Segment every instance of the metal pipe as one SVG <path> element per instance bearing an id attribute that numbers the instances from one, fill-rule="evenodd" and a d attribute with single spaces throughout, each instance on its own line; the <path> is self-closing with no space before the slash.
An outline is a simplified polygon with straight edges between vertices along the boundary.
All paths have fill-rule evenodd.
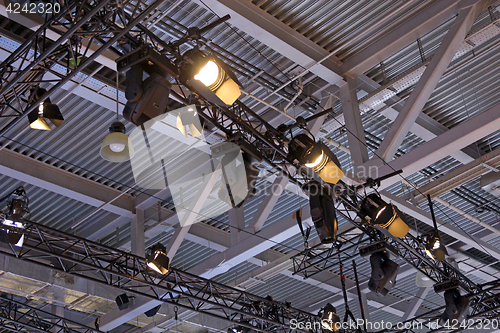
<path id="1" fill-rule="evenodd" d="M 292 116 L 288 115 L 287 113 L 273 105 L 246 91 L 242 89 L 241 88 L 241 92 L 246 95 L 267 106 L 279 112 L 279 113 L 284 115 L 292 120 L 296 121 L 296 119 Z"/>

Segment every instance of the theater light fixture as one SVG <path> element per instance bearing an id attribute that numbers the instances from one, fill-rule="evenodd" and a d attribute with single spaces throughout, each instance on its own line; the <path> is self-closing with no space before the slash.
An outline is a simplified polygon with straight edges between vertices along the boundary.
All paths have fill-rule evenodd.
<path id="1" fill-rule="evenodd" d="M 441 317 L 441 324 L 462 323 L 466 318 L 468 314 L 470 301 L 461 295 L 458 287 L 453 289 L 447 290 L 444 293 L 445 304 L 446 304 L 445 310 Z"/>
<path id="2" fill-rule="evenodd" d="M 39 103 L 37 108 L 28 114 L 28 118 L 30 125 L 31 129 L 44 130 L 53 130 L 47 121 L 51 122 L 56 128 L 63 124 L 64 119 L 60 111 L 59 107 L 51 102 L 50 98 L 45 99 L 44 101 L 40 103 L 39 100 L 42 95 L 46 93 L 46 90 L 41 88 L 35 89 L 33 99 L 37 102 L 35 103 Z"/>
<path id="3" fill-rule="evenodd" d="M 155 316 L 161 307 L 161 304 L 145 312 L 145 314 L 147 317 L 151 317 Z"/>
<path id="4" fill-rule="evenodd" d="M 371 254 L 370 259 L 371 268 L 372 270 L 370 279 L 368 283 L 368 288 L 373 292 L 380 294 L 384 296 L 393 288 L 396 283 L 396 279 L 399 268 L 398 264 L 391 260 L 390 261 L 389 254 L 385 251 L 379 251 Z"/>
<path id="5" fill-rule="evenodd" d="M 204 122 L 201 121 L 199 116 L 198 111 L 195 105 L 189 105 L 186 107 L 180 108 L 178 112 L 176 126 L 183 135 L 187 138 L 187 132 L 186 128 L 189 128 L 190 132 L 193 137 L 197 137 L 203 135 Z"/>
<path id="6" fill-rule="evenodd" d="M 340 327 L 341 320 L 340 322 L 340 317 L 336 314 L 337 311 L 335 307 L 329 303 L 323 308 L 323 312 L 321 316 L 321 325 L 323 329 L 328 331 L 335 332 L 339 330 L 341 326 Z"/>
<path id="7" fill-rule="evenodd" d="M 315 226 L 320 241 L 324 244 L 333 243 L 335 240 L 338 227 L 338 223 L 335 210 L 334 202 L 332 198 L 321 184 L 317 183 L 309 185 L 309 191 L 310 209 L 312 220 Z"/>
<path id="8" fill-rule="evenodd" d="M 227 329 L 227 333 L 248 333 L 252 330 L 250 328 L 241 326 L 235 326 Z"/>
<path id="9" fill-rule="evenodd" d="M 8 211 L 6 215 L 0 214 L 0 241 L 20 247 L 22 247 L 24 240 L 24 235 L 25 227 L 24 216 L 29 210 L 29 200 L 23 186 L 21 186 L 8 196 Z"/>
<path id="10" fill-rule="evenodd" d="M 321 142 L 315 142 L 311 137 L 306 134 L 299 134 L 293 138 L 289 146 L 289 152 L 288 157 L 293 160 L 297 160 L 302 165 L 313 170 L 317 173 L 322 180 L 328 183 L 335 184 L 343 177 L 343 172 L 341 168 L 340 163 L 335 155 L 326 145 Z"/>
<path id="11" fill-rule="evenodd" d="M 430 195 L 427 195 L 429 205 L 434 228 L 428 234 L 423 236 L 424 248 L 427 255 L 432 259 L 437 261 L 441 261 L 445 260 L 446 256 L 448 254 L 445 246 L 439 235 L 436 219 L 434 214 L 433 205 Z"/>
<path id="12" fill-rule="evenodd" d="M 189 84 L 205 98 L 215 104 L 222 106 L 231 106 L 240 97 L 241 93 L 239 86 L 241 85 L 236 77 L 229 67 L 219 59 L 212 55 L 206 55 L 197 49 L 192 49 L 184 54 L 180 69 L 181 71 L 181 80 Z"/>
<path id="13" fill-rule="evenodd" d="M 398 210 L 396 206 L 389 204 L 382 200 L 378 194 L 372 193 L 363 199 L 360 206 L 360 214 L 370 223 L 381 227 L 387 229 L 388 232 L 395 237 L 404 238 L 409 231 L 409 228 L 403 219 L 403 214 Z"/>
<path id="14" fill-rule="evenodd" d="M 123 123 L 119 121 L 114 121 L 109 128 L 110 133 L 106 136 L 101 145 L 100 152 L 101 157 L 108 161 L 113 162 L 121 162 L 128 161 L 134 155 L 134 151 L 131 142 L 129 138 L 125 133 L 125 127 Z"/>
<path id="15" fill-rule="evenodd" d="M 157 272 L 164 275 L 169 271 L 169 259 L 166 254 L 166 247 L 158 242 L 157 244 L 151 247 L 149 251 L 149 255 L 146 258 L 146 260 L 148 267 Z"/>

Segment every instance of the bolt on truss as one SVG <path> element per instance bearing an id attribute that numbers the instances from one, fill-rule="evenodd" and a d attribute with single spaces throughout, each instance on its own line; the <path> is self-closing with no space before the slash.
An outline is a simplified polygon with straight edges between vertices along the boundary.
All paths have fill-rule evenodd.
<path id="1" fill-rule="evenodd" d="M 25 238 L 22 248 L 0 244 L 0 253 L 59 271 L 71 275 L 76 276 L 119 289 L 125 292 L 152 299 L 228 321 L 263 332 L 293 332 L 289 322 L 293 320 L 299 323 L 308 323 L 319 322 L 319 318 L 312 314 L 293 308 L 286 304 L 273 301 L 177 270 L 172 269 L 165 275 L 158 274 L 149 269 L 144 258 L 117 250 L 31 222 L 26 221 Z M 296 330 L 306 332 L 310 330 Z"/>
<path id="2" fill-rule="evenodd" d="M 31 332 L 80 333 L 86 333 L 101 332 L 99 330 L 85 326 L 74 321 L 57 316 L 53 314 L 17 301 L 11 298 L 0 296 L 0 328 L 8 331 L 17 332 Z"/>

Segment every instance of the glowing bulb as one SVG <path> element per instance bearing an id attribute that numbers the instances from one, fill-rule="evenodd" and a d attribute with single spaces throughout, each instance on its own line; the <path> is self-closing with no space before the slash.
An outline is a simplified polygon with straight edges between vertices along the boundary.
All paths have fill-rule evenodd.
<path id="1" fill-rule="evenodd" d="M 110 144 L 110 150 L 116 153 L 122 152 L 125 148 L 125 146 L 124 144 L 114 143 L 115 144 Z"/>
<path id="2" fill-rule="evenodd" d="M 219 76 L 219 69 L 218 65 L 214 62 L 212 61 L 208 61 L 206 65 L 201 69 L 199 73 L 194 76 L 194 79 L 201 81 L 204 85 L 208 87 L 215 83 L 217 80 Z"/>
<path id="3" fill-rule="evenodd" d="M 161 272 L 159 268 L 152 262 L 149 262 L 148 265 L 150 268 L 157 272 L 161 274 Z"/>
<path id="4" fill-rule="evenodd" d="M 437 239 L 434 244 L 433 249 L 434 250 L 439 249 L 440 247 L 440 243 L 439 239 Z"/>
<path id="5" fill-rule="evenodd" d="M 309 168 L 313 168 L 319 165 L 323 159 L 324 153 L 322 152 L 320 156 L 312 163 L 305 163 L 305 166 Z"/>
<path id="6" fill-rule="evenodd" d="M 424 281 L 430 281 L 431 279 L 429 277 L 425 276 L 421 278 L 423 282 Z"/>
<path id="7" fill-rule="evenodd" d="M 381 210 L 380 209 L 375 218 L 375 220 L 378 219 L 381 214 L 386 208 L 388 206 L 384 206 Z"/>
<path id="8" fill-rule="evenodd" d="M 38 112 L 40 116 L 44 116 L 43 115 L 44 106 L 43 103 L 40 103 L 38 110 L 39 108 L 39 112 Z"/>

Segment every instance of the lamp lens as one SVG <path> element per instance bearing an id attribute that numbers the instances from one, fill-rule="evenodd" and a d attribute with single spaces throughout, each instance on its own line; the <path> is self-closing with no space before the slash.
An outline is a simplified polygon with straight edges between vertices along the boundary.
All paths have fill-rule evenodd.
<path id="1" fill-rule="evenodd" d="M 381 208 L 378 212 L 375 218 L 376 221 L 382 213 L 386 208 L 388 206 L 385 206 Z"/>
<path id="2" fill-rule="evenodd" d="M 214 84 L 217 80 L 219 76 L 219 69 L 218 65 L 214 62 L 212 61 L 208 61 L 206 65 L 201 69 L 199 73 L 194 76 L 194 79 L 201 81 L 204 85 L 208 87 Z"/>
<path id="3" fill-rule="evenodd" d="M 158 266 L 153 262 L 148 262 L 148 266 L 155 271 L 161 274 L 162 273 Z"/>
<path id="4" fill-rule="evenodd" d="M 322 150 L 321 154 L 314 162 L 310 163 L 305 163 L 305 166 L 309 168 L 314 168 L 319 165 L 322 161 L 324 156 L 324 152 Z"/>
<path id="5" fill-rule="evenodd" d="M 124 144 L 120 144 L 116 143 L 114 144 L 110 144 L 110 150 L 116 153 L 122 152 L 125 148 L 125 146 Z"/>

